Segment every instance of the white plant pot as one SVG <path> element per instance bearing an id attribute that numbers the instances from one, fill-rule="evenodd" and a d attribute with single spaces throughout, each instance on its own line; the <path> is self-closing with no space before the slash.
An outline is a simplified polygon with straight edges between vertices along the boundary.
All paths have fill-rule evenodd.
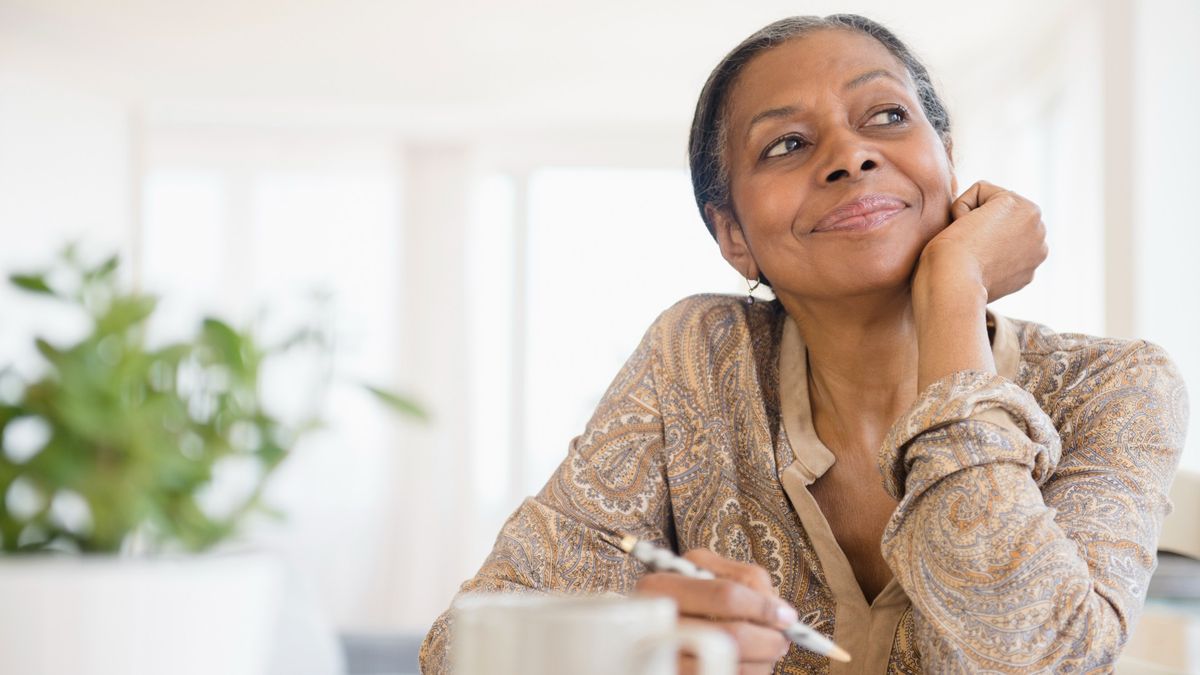
<path id="1" fill-rule="evenodd" d="M 261 553 L 152 558 L 84 557 L 0 558 L 0 673 L 16 675 L 260 675 L 267 671 L 279 609 L 282 569 L 275 559 Z"/>

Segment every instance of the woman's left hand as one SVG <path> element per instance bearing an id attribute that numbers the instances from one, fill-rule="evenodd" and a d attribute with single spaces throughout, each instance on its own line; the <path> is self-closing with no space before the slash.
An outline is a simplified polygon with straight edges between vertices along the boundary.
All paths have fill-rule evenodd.
<path id="1" fill-rule="evenodd" d="M 1047 257 L 1046 231 L 1038 206 L 1022 196 L 989 183 L 981 181 L 974 184 L 951 204 L 951 224 L 929 241 L 922 252 L 914 276 L 913 287 L 916 292 L 924 283 L 943 288 L 950 282 L 956 288 L 962 286 L 961 282 L 978 283 L 986 292 L 986 302 L 990 302 L 1021 289 L 1031 281 L 1035 270 Z"/>

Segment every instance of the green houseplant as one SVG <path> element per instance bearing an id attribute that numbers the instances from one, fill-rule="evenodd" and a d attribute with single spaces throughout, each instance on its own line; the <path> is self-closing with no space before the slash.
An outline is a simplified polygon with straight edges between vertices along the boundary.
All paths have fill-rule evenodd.
<path id="1" fill-rule="evenodd" d="M 269 634 L 270 600 L 280 594 L 259 560 L 234 570 L 227 556 L 199 555 L 234 536 L 249 515 L 262 508 L 263 488 L 297 440 L 322 422 L 315 417 L 288 421 L 268 411 L 260 395 L 264 363 L 303 344 L 328 352 L 329 342 L 320 327 L 302 327 L 276 344 L 266 345 L 252 333 L 215 318 L 204 318 L 192 338 L 154 346 L 147 343 L 147 326 L 155 312 L 156 298 L 120 287 L 117 257 L 90 265 L 70 246 L 53 267 L 40 273 L 11 275 L 11 284 L 84 316 L 87 328 L 82 337 L 66 345 L 35 338 L 44 366 L 36 377 L 22 378 L 12 366 L 0 370 L 0 591 L 9 600 L 0 610 L 0 629 L 25 635 L 24 643 L 59 644 L 52 654 L 32 648 L 0 655 L 0 671 L 23 672 L 89 672 L 165 672 L 183 659 L 207 672 L 260 672 L 264 647 L 249 636 Z M 207 509 L 203 496 L 213 483 L 218 464 L 232 460 L 253 471 L 253 488 L 219 510 Z M 376 387 L 367 387 L 377 398 L 402 415 L 423 419 L 424 413 L 412 400 Z M 71 611 L 53 619 L 49 608 L 69 606 Z M 118 663 L 128 653 L 142 654 L 136 663 Z M 42 618 L 44 625 L 31 626 L 30 614 Z M 100 662 L 111 663 L 112 670 L 95 670 Z"/>
<path id="2" fill-rule="evenodd" d="M 11 282 L 23 290 L 74 305 L 90 319 L 91 331 L 72 345 L 55 345 L 39 337 L 35 344 L 46 362 L 46 371 L 34 382 L 18 383 L 11 367 L 3 373 L 10 400 L 0 399 L 0 439 L 10 430 L 25 432 L 7 441 L 0 463 L 0 521 L 0 548 L 7 553 L 44 551 L 117 552 L 135 533 L 154 549 L 205 550 L 229 537 L 248 514 L 261 506 L 261 494 L 267 480 L 299 437 L 320 423 L 316 418 L 287 423 L 265 409 L 259 394 L 263 362 L 301 342 L 322 343 L 321 331 L 304 327 L 283 343 L 269 347 L 217 318 L 204 318 L 194 339 L 152 347 L 145 345 L 146 325 L 157 305 L 154 296 L 120 290 L 116 256 L 92 267 L 83 263 L 72 247 L 67 249 L 57 268 L 40 273 L 11 275 Z M 214 465 L 231 457 L 256 467 L 255 488 L 236 506 L 219 515 L 204 512 L 198 497 L 213 479 Z M 371 386 L 371 392 L 400 413 L 419 418 L 424 414 L 411 400 Z"/>

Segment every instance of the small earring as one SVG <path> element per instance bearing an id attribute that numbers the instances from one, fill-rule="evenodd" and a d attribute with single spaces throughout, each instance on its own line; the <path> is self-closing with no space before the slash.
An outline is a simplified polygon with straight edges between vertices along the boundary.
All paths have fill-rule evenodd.
<path id="1" fill-rule="evenodd" d="M 754 304 L 755 300 L 753 293 L 761 284 L 761 279 L 756 279 L 751 286 L 751 280 L 746 278 L 748 289 L 748 293 L 746 299 L 746 304 L 750 305 Z"/>

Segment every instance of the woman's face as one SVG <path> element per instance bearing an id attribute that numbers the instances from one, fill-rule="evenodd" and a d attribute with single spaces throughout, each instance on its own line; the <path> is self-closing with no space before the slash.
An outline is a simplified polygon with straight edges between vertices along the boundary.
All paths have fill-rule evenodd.
<path id="1" fill-rule="evenodd" d="M 906 285 L 925 244 L 949 223 L 949 207 L 956 189 L 947 149 L 922 112 L 915 86 L 901 62 L 873 38 L 850 30 L 823 30 L 790 41 L 755 57 L 741 72 L 728 100 L 726 150 L 733 207 L 710 212 L 724 256 L 743 274 L 758 272 L 768 277 L 780 299 L 849 297 Z"/>

